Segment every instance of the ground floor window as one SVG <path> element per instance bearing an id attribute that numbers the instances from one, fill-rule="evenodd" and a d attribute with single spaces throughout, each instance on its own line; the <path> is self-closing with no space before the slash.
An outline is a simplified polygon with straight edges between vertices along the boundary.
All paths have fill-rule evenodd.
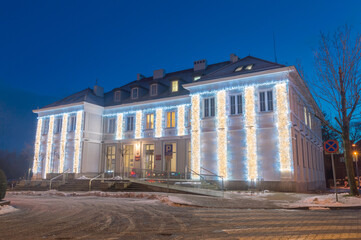
<path id="1" fill-rule="evenodd" d="M 177 144 L 175 143 L 167 143 L 164 145 L 171 145 L 172 147 L 172 154 L 170 158 L 165 157 L 165 171 L 175 172 L 177 171 L 177 167 L 176 150 Z"/>
<path id="2" fill-rule="evenodd" d="M 124 166 L 126 170 L 127 171 L 129 172 L 134 166 L 134 145 L 125 145 L 124 150 Z"/>
<path id="3" fill-rule="evenodd" d="M 155 166 L 154 163 L 154 144 L 145 144 L 145 158 L 144 165 L 145 169 L 153 170 Z"/>
<path id="4" fill-rule="evenodd" d="M 115 170 L 115 159 L 116 161 L 115 152 L 115 146 L 107 146 L 106 151 L 106 172 L 114 172 Z"/>

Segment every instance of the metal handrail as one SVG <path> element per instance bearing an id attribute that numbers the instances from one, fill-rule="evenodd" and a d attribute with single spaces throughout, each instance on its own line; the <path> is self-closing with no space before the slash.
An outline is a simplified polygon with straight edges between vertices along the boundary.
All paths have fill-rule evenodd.
<path id="1" fill-rule="evenodd" d="M 224 177 L 216 174 L 207 169 L 203 167 L 200 168 L 208 172 L 209 173 L 213 174 L 213 176 L 220 177 L 222 181 L 221 189 L 223 192 L 224 188 Z"/>
<path id="2" fill-rule="evenodd" d="M 50 189 L 51 191 L 52 181 L 60 177 L 61 176 L 65 176 L 63 175 L 67 173 L 71 170 L 69 169 L 66 170 L 66 171 L 59 175 L 51 179 L 50 178 L 49 191 Z M 63 177 L 63 183 L 65 179 Z"/>
<path id="3" fill-rule="evenodd" d="M 89 185 L 89 191 L 91 191 L 91 189 L 92 181 L 100 177 L 101 175 L 102 177 L 102 182 L 104 182 L 104 172 L 95 177 L 91 179 L 90 178 Z"/>

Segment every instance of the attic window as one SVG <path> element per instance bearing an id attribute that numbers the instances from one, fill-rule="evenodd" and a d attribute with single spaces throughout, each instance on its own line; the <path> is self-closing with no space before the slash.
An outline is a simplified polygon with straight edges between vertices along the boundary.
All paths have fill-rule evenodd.
<path id="1" fill-rule="evenodd" d="M 200 76 L 195 76 L 194 79 L 194 81 L 196 81 L 200 79 L 202 77 Z"/>
<path id="2" fill-rule="evenodd" d="M 121 95 L 120 91 L 116 91 L 114 94 L 114 101 L 116 102 L 120 102 L 121 96 Z"/>
<path id="3" fill-rule="evenodd" d="M 251 70 L 253 68 L 253 64 L 249 64 L 251 65 L 247 65 L 245 69 L 246 70 Z"/>
<path id="4" fill-rule="evenodd" d="M 137 87 L 132 89 L 132 94 L 131 95 L 132 99 L 137 99 L 138 97 L 138 88 Z"/>
<path id="5" fill-rule="evenodd" d="M 243 66 L 241 66 L 237 67 L 234 71 L 235 72 L 241 71 L 243 68 Z"/>
<path id="6" fill-rule="evenodd" d="M 176 81 L 172 81 L 171 87 L 171 91 L 174 92 L 178 92 L 178 80 L 174 80 Z"/>
<path id="7" fill-rule="evenodd" d="M 157 94 L 157 88 L 158 88 L 157 84 L 152 84 L 150 87 L 150 95 L 152 96 L 156 96 Z"/>

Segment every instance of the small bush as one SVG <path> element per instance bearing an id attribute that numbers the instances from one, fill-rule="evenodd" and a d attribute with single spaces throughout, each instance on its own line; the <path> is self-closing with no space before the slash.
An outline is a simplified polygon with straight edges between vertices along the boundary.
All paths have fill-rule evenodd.
<path id="1" fill-rule="evenodd" d="M 0 200 L 1 200 L 5 197 L 7 186 L 7 179 L 5 174 L 0 168 Z"/>

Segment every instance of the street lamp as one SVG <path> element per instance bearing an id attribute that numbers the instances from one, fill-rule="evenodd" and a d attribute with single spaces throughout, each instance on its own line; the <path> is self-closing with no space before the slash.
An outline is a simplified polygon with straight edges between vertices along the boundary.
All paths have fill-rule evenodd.
<path id="1" fill-rule="evenodd" d="M 356 170 L 357 176 L 358 188 L 360 188 L 360 181 L 358 167 L 358 152 L 356 151 L 354 151 L 354 160 L 356 163 Z"/>

